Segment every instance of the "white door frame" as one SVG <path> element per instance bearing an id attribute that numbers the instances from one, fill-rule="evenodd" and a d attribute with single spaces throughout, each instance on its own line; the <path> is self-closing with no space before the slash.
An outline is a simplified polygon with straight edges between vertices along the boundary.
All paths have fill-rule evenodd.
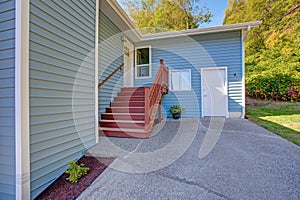
<path id="1" fill-rule="evenodd" d="M 218 70 L 222 69 L 225 70 L 225 93 L 226 98 L 225 102 L 226 110 L 225 117 L 227 118 L 229 117 L 228 104 L 228 72 L 227 67 L 223 66 L 225 67 L 215 67 L 205 68 L 201 68 L 201 116 L 203 119 L 204 115 L 204 91 L 203 93 L 204 85 L 203 72 L 207 70 Z"/>
<path id="2" fill-rule="evenodd" d="M 123 85 L 125 87 L 133 87 L 134 85 L 134 54 L 135 48 L 133 44 L 126 38 L 124 37 L 123 49 L 124 63 L 123 80 L 124 78 Z M 127 64 L 126 62 L 127 52 L 129 56 L 129 58 L 127 58 L 129 61 Z M 124 47 L 126 46 L 128 49 L 127 51 Z"/>

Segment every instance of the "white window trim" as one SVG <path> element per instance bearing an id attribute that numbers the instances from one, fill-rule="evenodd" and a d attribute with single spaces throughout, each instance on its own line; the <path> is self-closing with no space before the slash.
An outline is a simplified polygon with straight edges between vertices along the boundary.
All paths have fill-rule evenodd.
<path id="1" fill-rule="evenodd" d="M 188 91 L 192 91 L 192 78 L 191 69 L 171 69 L 173 70 L 169 70 L 169 78 L 170 76 L 169 81 L 170 91 L 179 92 Z M 173 90 L 172 87 L 172 78 L 171 73 L 174 72 L 180 72 L 183 71 L 189 71 L 191 80 L 190 81 L 190 90 Z"/>
<path id="2" fill-rule="evenodd" d="M 203 102 L 204 96 L 203 90 L 204 88 L 203 71 L 208 70 L 225 69 L 225 79 L 226 97 L 226 102 L 225 100 L 226 106 L 226 110 L 225 117 L 228 118 L 229 118 L 229 114 L 228 95 L 228 70 L 227 66 L 222 66 L 220 67 L 215 67 L 205 68 L 201 68 L 201 117 L 204 118 L 204 100 Z"/>
<path id="3" fill-rule="evenodd" d="M 152 77 L 152 53 L 151 46 L 141 46 L 139 47 L 135 47 L 135 79 L 147 79 Z M 147 64 L 137 65 L 137 53 L 136 53 L 138 49 L 142 49 L 145 48 L 149 48 L 149 64 Z M 138 77 L 137 74 L 137 67 L 140 66 L 146 66 L 149 65 L 149 76 Z"/>

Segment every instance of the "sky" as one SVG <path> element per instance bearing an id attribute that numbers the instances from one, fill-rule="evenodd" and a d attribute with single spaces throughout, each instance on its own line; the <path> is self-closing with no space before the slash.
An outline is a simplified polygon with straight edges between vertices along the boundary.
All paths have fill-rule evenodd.
<path id="1" fill-rule="evenodd" d="M 199 26 L 202 27 L 206 27 L 222 25 L 222 21 L 223 23 L 225 9 L 227 8 L 228 1 L 226 0 L 201 0 L 202 3 L 206 5 L 206 7 L 210 9 L 210 10 L 213 15 L 212 19 L 211 17 L 211 22 L 208 24 L 203 24 Z"/>
<path id="2" fill-rule="evenodd" d="M 223 25 L 222 24 L 224 18 L 224 14 L 225 10 L 227 7 L 228 0 L 201 0 L 201 4 L 206 5 L 207 8 L 209 8 L 213 15 L 212 19 L 211 17 L 211 22 L 208 24 L 201 24 L 200 27 L 201 28 L 215 26 Z M 120 4 L 122 7 L 121 1 L 125 1 L 123 0 L 117 0 Z"/>

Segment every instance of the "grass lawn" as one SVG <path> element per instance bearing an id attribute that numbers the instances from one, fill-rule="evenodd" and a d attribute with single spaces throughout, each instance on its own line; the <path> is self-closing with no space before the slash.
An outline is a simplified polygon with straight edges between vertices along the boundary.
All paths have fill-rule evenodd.
<path id="1" fill-rule="evenodd" d="M 295 103 L 283 102 L 262 101 L 260 100 L 247 99 L 246 112 L 248 118 L 257 124 L 286 139 L 300 146 L 300 102 Z"/>

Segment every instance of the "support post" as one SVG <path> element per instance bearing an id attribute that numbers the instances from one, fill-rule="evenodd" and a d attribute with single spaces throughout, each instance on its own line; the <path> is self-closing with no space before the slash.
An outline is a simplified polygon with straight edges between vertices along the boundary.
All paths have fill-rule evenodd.
<path id="1" fill-rule="evenodd" d="M 161 123 L 162 119 L 162 98 L 159 103 L 158 112 L 158 123 Z"/>

